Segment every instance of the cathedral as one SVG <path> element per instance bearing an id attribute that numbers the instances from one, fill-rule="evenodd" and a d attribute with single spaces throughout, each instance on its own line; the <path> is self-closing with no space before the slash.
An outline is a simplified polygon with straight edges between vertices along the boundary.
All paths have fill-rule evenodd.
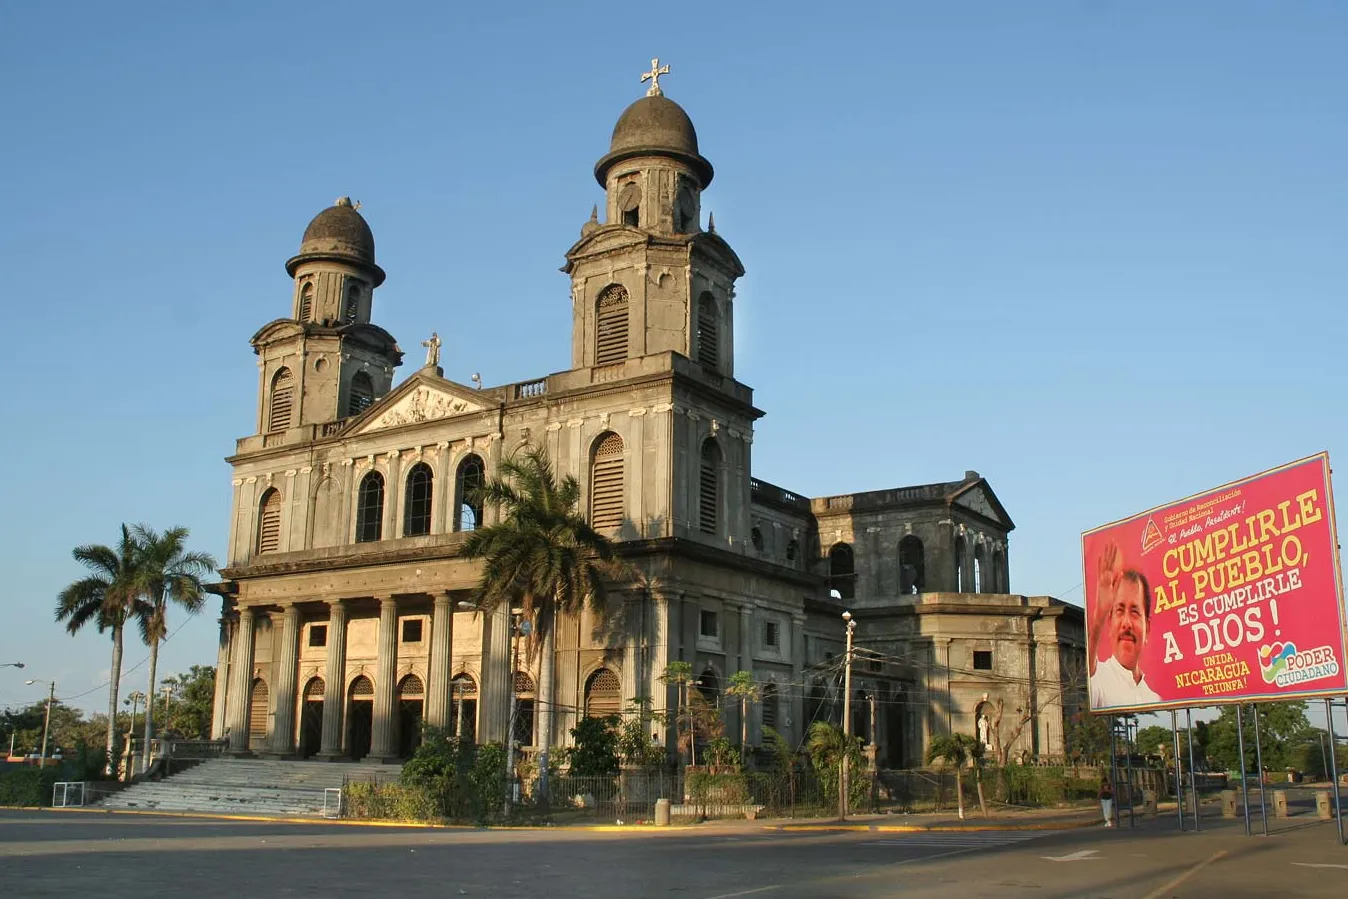
<path id="1" fill-rule="evenodd" d="M 932 734 L 965 731 L 1005 757 L 1049 759 L 1063 755 L 1065 719 L 1085 705 L 1082 611 L 1052 598 L 1011 593 L 1007 536 L 1015 525 L 985 479 L 972 470 L 949 482 L 822 497 L 793 492 L 756 477 L 751 463 L 756 420 L 764 414 L 735 372 L 735 286 L 744 264 L 701 207 L 715 172 L 684 109 L 663 95 L 655 68 L 648 93 L 622 112 L 593 174 L 605 197 L 565 256 L 573 314 L 570 369 L 516 384 L 466 386 L 443 377 L 437 336 L 425 341 L 425 365 L 396 382 L 404 354 L 393 336 L 375 323 L 375 292 L 384 281 L 371 230 L 355 204 L 343 198 L 311 220 L 285 270 L 292 280 L 291 307 L 252 336 L 259 372 L 255 428 L 234 447 L 230 539 L 219 592 L 222 610 L 213 731 L 237 755 L 395 761 L 410 755 L 426 723 L 486 743 L 513 738 L 525 753 L 565 744 L 580 717 L 625 713 L 642 699 L 667 712 L 679 700 L 660 678 L 669 662 L 689 662 L 702 695 L 723 708 L 727 735 L 758 745 L 767 726 L 798 746 L 814 719 L 840 720 L 847 610 L 853 625 L 851 723 L 880 767 L 916 767 Z M 589 523 L 615 540 L 636 576 L 611 588 L 607 615 L 588 612 L 556 623 L 550 696 L 526 627 L 506 607 L 484 612 L 472 604 L 481 566 L 458 552 L 468 532 L 494 521 L 495 509 L 477 504 L 476 488 L 522 447 L 544 448 L 560 474 L 578 478 Z M 751 672 L 761 691 L 744 720 L 723 689 L 735 671 Z M 653 738 L 674 750 L 673 729 L 655 723 Z"/>

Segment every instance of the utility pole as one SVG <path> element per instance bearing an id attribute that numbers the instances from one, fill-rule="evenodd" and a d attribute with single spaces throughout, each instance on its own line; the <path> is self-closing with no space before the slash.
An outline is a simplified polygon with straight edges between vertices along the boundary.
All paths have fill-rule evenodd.
<path id="1" fill-rule="evenodd" d="M 172 685 L 164 684 L 163 691 L 165 696 L 164 713 L 164 729 L 168 729 L 169 720 Z"/>
<path id="2" fill-rule="evenodd" d="M 848 797 L 850 786 L 851 711 L 851 685 L 853 642 L 853 635 L 856 625 L 850 611 L 844 611 L 841 616 L 846 625 L 846 647 L 844 677 L 843 720 L 843 750 L 840 767 L 839 818 L 844 821 L 848 812 Z"/>
<path id="3" fill-rule="evenodd" d="M 47 756 L 47 748 L 52 706 L 54 702 L 55 682 L 49 682 L 49 694 L 44 725 L 39 768 L 45 768 L 45 763 Z"/>

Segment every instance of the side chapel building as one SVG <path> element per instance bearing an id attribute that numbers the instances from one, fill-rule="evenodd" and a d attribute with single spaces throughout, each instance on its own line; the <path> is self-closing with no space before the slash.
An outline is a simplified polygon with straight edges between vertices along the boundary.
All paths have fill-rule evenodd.
<path id="1" fill-rule="evenodd" d="M 398 759 L 413 750 L 423 721 L 484 741 L 505 740 L 512 689 L 519 699 L 515 738 L 532 748 L 546 713 L 559 746 L 581 716 L 620 713 L 642 696 L 664 711 L 676 701 L 659 677 L 670 661 L 689 661 L 704 693 L 715 702 L 734 671 L 750 671 L 763 690 L 746 723 L 751 745 L 768 725 L 798 745 L 812 719 L 839 718 L 844 608 L 856 616 L 854 724 L 884 766 L 920 766 L 928 736 L 957 729 L 986 739 L 996 703 L 1006 710 L 1002 731 L 1024 719 L 1015 747 L 1018 755 L 1061 756 L 1064 718 L 1085 703 L 1079 672 L 1085 644 L 1081 610 L 1052 599 L 1010 593 L 1008 535 L 1014 525 L 987 482 L 974 471 L 950 482 L 815 499 L 754 477 L 751 455 L 757 409 L 751 387 L 736 379 L 734 345 L 735 282 L 746 270 L 701 209 L 714 173 L 687 114 L 652 81 L 652 89 L 623 112 L 593 173 L 605 193 L 603 218 L 593 214 L 566 255 L 573 313 L 571 368 L 525 382 L 476 389 L 444 378 L 433 337 L 426 366 L 395 384 L 403 354 L 393 336 L 373 322 L 375 290 L 384 282 L 371 229 L 347 198 L 315 216 L 285 269 L 294 282 L 290 310 L 252 336 L 259 372 L 255 433 L 236 441 L 228 564 L 217 587 L 223 601 L 213 729 L 236 752 L 291 757 Z M 480 565 L 458 557 L 466 532 L 493 521 L 495 510 L 474 504 L 473 489 L 524 445 L 544 447 L 560 472 L 578 477 L 591 524 L 614 538 L 641 577 L 614 586 L 607 618 L 562 618 L 556 627 L 554 696 L 540 696 L 539 660 L 513 646 L 510 610 L 483 615 L 469 603 Z M 726 703 L 727 734 L 739 739 L 738 704 Z M 673 733 L 656 725 L 654 737 L 673 747 Z"/>

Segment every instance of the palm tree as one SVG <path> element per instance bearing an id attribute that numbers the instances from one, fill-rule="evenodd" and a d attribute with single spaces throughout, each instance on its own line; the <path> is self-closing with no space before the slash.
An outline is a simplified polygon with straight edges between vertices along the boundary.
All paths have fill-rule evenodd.
<path id="1" fill-rule="evenodd" d="M 962 786 L 962 769 L 972 760 L 981 761 L 983 745 L 971 735 L 961 733 L 933 736 L 926 752 L 926 762 L 930 764 L 939 760 L 954 767 L 957 789 L 957 800 L 958 816 L 963 821 L 965 814 Z M 986 805 L 983 799 L 981 777 L 978 782 L 979 799 L 983 814 L 987 815 Z"/>
<path id="2" fill-rule="evenodd" d="M 116 549 L 101 545 L 81 545 L 72 550 L 72 557 L 94 573 L 69 585 L 59 594 L 55 612 L 56 621 L 65 623 L 69 634 L 75 635 L 87 624 L 93 621 L 99 633 L 111 631 L 113 646 L 110 673 L 110 687 L 106 747 L 109 773 L 116 755 L 117 707 L 123 649 L 123 632 L 128 620 L 149 617 L 149 607 L 141 598 L 140 579 L 141 552 L 130 530 L 122 524 L 122 540 Z"/>
<path id="3" fill-rule="evenodd" d="M 189 533 L 188 528 L 180 526 L 169 528 L 162 535 L 141 523 L 133 527 L 132 532 L 142 557 L 138 581 L 141 593 L 149 608 L 149 614 L 140 619 L 142 635 L 149 647 L 149 694 L 144 721 L 143 764 L 148 768 L 153 727 L 153 714 L 159 644 L 167 636 L 166 615 L 170 603 L 178 605 L 190 614 L 196 614 L 204 604 L 205 596 L 201 578 L 215 571 L 217 561 L 208 553 L 187 551 L 184 546 Z"/>
<path id="4" fill-rule="evenodd" d="M 839 790 L 841 790 L 841 768 L 844 755 L 851 753 L 850 763 L 859 761 L 858 752 L 860 745 L 860 738 L 846 735 L 841 728 L 827 721 L 814 721 L 806 735 L 805 749 L 816 772 L 833 780 Z"/>
<path id="5" fill-rule="evenodd" d="M 541 795 L 546 798 L 547 755 L 552 738 L 553 714 L 552 697 L 555 666 L 553 647 L 554 624 L 557 614 L 578 614 L 587 604 L 602 617 L 606 610 L 605 576 L 617 576 L 622 570 L 612 541 L 595 531 L 578 511 L 581 489 L 575 476 L 558 477 L 544 450 L 530 447 L 516 457 L 502 462 L 498 475 L 488 480 L 476 493 L 482 503 L 500 509 L 500 521 L 473 531 L 463 545 L 462 556 L 483 559 L 483 574 L 474 596 L 480 609 L 488 613 L 502 606 L 521 605 L 523 618 L 532 622 L 534 633 L 529 642 L 529 656 L 543 652 L 538 695 L 542 713 L 539 725 Z"/>
<path id="6" fill-rule="evenodd" d="M 761 698 L 761 691 L 759 686 L 754 680 L 751 672 L 741 670 L 732 675 L 725 692 L 729 695 L 739 697 L 741 717 L 741 767 L 745 763 L 747 748 L 748 722 L 748 702 L 757 701 Z"/>

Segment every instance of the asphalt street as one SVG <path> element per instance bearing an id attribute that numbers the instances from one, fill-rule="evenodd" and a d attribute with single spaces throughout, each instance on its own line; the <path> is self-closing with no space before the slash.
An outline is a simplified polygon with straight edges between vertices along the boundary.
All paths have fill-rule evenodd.
<path id="1" fill-rule="evenodd" d="M 575 830 L 480 831 L 243 822 L 165 817 L 0 810 L 0 895 L 29 897 L 95 895 L 102 897 L 189 896 L 193 899 L 288 896 L 504 897 L 612 899 L 649 896 L 691 899 L 862 897 L 1129 897 L 1337 897 L 1348 895 L 1348 847 L 1339 846 L 1332 823 L 1301 826 L 1266 837 L 1246 837 L 1235 822 L 1224 822 L 1199 834 L 1175 833 L 1173 819 L 1120 830 L 887 833 L 771 832 L 747 822 L 670 830 L 609 833 Z"/>

